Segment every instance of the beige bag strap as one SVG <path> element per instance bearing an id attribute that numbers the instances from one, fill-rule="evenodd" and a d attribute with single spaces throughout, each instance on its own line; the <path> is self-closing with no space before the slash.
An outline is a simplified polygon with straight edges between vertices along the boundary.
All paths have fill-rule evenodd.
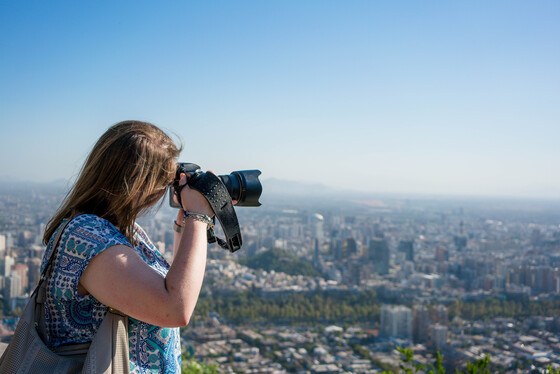
<path id="1" fill-rule="evenodd" d="M 129 373 L 129 356 L 128 327 L 128 317 L 121 314 L 115 314 L 110 307 L 89 348 L 89 351 L 82 370 L 82 374 L 106 374 Z M 100 360 L 101 356 L 105 360 Z"/>

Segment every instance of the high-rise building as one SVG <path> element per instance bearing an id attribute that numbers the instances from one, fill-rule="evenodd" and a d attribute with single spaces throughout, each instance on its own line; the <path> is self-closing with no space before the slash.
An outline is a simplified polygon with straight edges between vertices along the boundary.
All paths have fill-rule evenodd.
<path id="1" fill-rule="evenodd" d="M 410 240 L 401 240 L 398 247 L 398 251 L 403 253 L 405 257 L 405 261 L 415 262 L 414 261 L 414 241 Z"/>
<path id="2" fill-rule="evenodd" d="M 320 248 L 319 239 L 315 239 L 314 241 L 313 250 L 313 263 L 314 267 L 319 268 L 321 265 L 321 257 Z"/>
<path id="3" fill-rule="evenodd" d="M 21 280 L 21 284 L 22 292 L 26 290 L 28 286 L 28 267 L 26 264 L 22 263 L 18 263 L 13 265 L 11 270 L 11 274 L 17 274 Z"/>
<path id="4" fill-rule="evenodd" d="M 4 293 L 3 295 L 5 300 L 9 300 L 17 296 L 20 296 L 23 292 L 19 275 L 13 274 L 5 277 L 5 282 Z"/>
<path id="5" fill-rule="evenodd" d="M 321 242 L 324 238 L 324 232 L 323 228 L 324 222 L 324 217 L 320 214 L 316 213 L 311 215 L 308 218 L 308 223 L 311 233 L 313 239 L 317 239 Z"/>
<path id="6" fill-rule="evenodd" d="M 369 260 L 373 262 L 375 268 L 375 272 L 380 275 L 385 275 L 389 273 L 389 267 L 390 253 L 389 248 L 385 239 L 381 238 L 371 238 L 369 243 L 368 254 Z"/>
<path id="7" fill-rule="evenodd" d="M 358 246 L 356 240 L 353 238 L 347 238 L 342 242 L 342 246 L 341 251 L 342 259 L 348 259 L 358 254 Z"/>
<path id="8" fill-rule="evenodd" d="M 429 327 L 431 323 L 428 308 L 424 305 L 414 305 L 412 313 L 412 335 L 414 343 L 425 343 L 429 338 Z"/>
<path id="9" fill-rule="evenodd" d="M 446 346 L 447 343 L 448 327 L 440 324 L 436 324 L 430 327 L 431 333 L 431 340 L 436 349 L 441 349 Z"/>
<path id="10" fill-rule="evenodd" d="M 39 283 L 40 275 L 41 271 L 40 266 L 41 268 L 41 262 L 42 262 L 40 258 L 32 258 L 27 262 L 28 268 L 28 278 L 29 286 L 33 288 Z"/>
<path id="11" fill-rule="evenodd" d="M 10 256 L 5 256 L 4 258 L 0 258 L 0 275 L 6 277 L 10 275 L 12 266 L 15 264 L 15 259 Z"/>
<path id="12" fill-rule="evenodd" d="M 443 305 L 436 305 L 431 308 L 431 319 L 432 323 L 437 324 L 435 323 L 447 326 L 449 317 L 448 316 L 448 308 Z"/>
<path id="13" fill-rule="evenodd" d="M 410 308 L 400 305 L 383 305 L 381 309 L 381 322 L 380 324 L 382 336 L 389 337 L 398 337 L 406 339 L 412 339 L 412 313 Z"/>
<path id="14" fill-rule="evenodd" d="M 359 260 L 355 259 L 351 261 L 350 261 L 348 265 L 348 270 L 346 278 L 346 282 L 349 284 L 356 285 L 360 285 L 362 276 L 362 264 Z"/>

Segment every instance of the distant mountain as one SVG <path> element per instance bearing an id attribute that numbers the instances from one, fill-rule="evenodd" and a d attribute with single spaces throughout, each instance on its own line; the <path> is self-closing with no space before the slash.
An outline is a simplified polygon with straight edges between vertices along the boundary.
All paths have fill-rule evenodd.
<path id="1" fill-rule="evenodd" d="M 267 271 L 273 270 L 277 272 L 282 272 L 290 275 L 321 276 L 321 274 L 309 263 L 284 250 L 276 249 L 271 249 L 254 256 L 247 259 L 240 259 L 240 263 L 248 267 L 255 269 L 261 269 Z"/>
<path id="2" fill-rule="evenodd" d="M 23 192 L 21 193 L 40 190 L 46 193 L 53 194 L 59 194 L 64 195 L 69 190 L 71 182 L 65 179 L 59 179 L 49 182 L 36 182 L 26 181 L 14 178 L 1 176 L 0 179 L 0 191 L 9 192 Z"/>
<path id="3" fill-rule="evenodd" d="M 330 186 L 319 183 L 314 183 L 284 180 L 272 178 L 270 179 L 265 179 L 261 181 L 263 189 L 261 202 L 265 203 L 269 201 L 282 201 L 297 202 L 304 205 L 315 204 L 324 205 L 322 204 L 334 205 L 347 204 L 353 201 L 360 200 L 366 200 L 370 198 L 372 194 L 348 189 L 341 188 L 338 186 Z"/>
<path id="4" fill-rule="evenodd" d="M 295 195 L 304 196 L 320 194 L 321 195 L 335 195 L 340 193 L 340 189 L 333 188 L 319 183 L 313 183 L 283 180 L 273 178 L 261 180 L 264 190 L 267 194 L 276 195 Z"/>
<path id="5" fill-rule="evenodd" d="M 312 198 L 328 198 L 343 201 L 362 199 L 367 199 L 373 197 L 396 198 L 403 198 L 406 194 L 372 192 L 368 192 L 356 190 L 341 182 L 339 184 L 327 185 L 320 183 L 316 183 L 296 181 L 284 180 L 273 178 L 261 180 L 263 187 L 263 194 L 274 196 L 292 196 Z"/>

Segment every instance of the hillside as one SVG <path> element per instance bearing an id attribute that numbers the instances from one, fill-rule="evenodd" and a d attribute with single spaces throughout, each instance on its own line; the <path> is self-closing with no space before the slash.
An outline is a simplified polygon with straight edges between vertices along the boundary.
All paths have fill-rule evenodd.
<path id="1" fill-rule="evenodd" d="M 239 259 L 241 264 L 254 269 L 260 269 L 268 271 L 273 270 L 277 272 L 282 272 L 290 275 L 321 276 L 321 274 L 308 262 L 298 258 L 294 255 L 289 253 L 284 250 L 276 249 L 271 249 L 254 256 L 244 259 Z"/>

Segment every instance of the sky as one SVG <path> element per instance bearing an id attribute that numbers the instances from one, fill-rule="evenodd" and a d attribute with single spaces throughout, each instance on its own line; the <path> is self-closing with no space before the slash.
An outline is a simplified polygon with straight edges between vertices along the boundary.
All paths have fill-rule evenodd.
<path id="1" fill-rule="evenodd" d="M 196 163 L 219 174 L 245 169 L 261 169 L 263 178 L 311 183 L 377 193 L 560 198 L 560 3 L 556 1 L 358 1 L 296 0 L 246 1 L 7 1 L 0 1 L 0 179 L 42 182 L 75 178 L 95 141 L 111 125 L 126 119 L 146 120 L 160 126 L 184 143 L 181 161 Z"/>

